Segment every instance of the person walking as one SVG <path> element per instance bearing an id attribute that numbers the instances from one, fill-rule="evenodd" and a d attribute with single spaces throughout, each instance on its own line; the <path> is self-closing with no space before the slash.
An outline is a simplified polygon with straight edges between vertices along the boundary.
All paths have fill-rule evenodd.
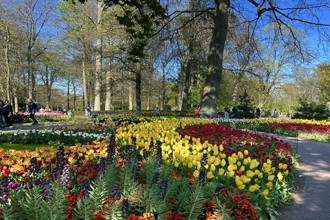
<path id="1" fill-rule="evenodd" d="M 160 111 L 159 107 L 157 107 L 156 112 L 156 116 L 159 117 L 160 117 Z"/>
<path id="2" fill-rule="evenodd" d="M 196 107 L 194 112 L 196 117 L 199 117 L 200 109 L 200 105 L 196 105 L 198 106 Z"/>
<path id="3" fill-rule="evenodd" d="M 88 105 L 85 109 L 85 116 L 89 117 L 90 115 L 91 117 L 91 107 Z"/>
<path id="4" fill-rule="evenodd" d="M 0 100 L 0 126 L 2 127 L 6 127 L 7 125 L 5 121 L 5 115 L 4 117 L 5 110 L 4 108 L 5 104 L 3 100 Z"/>
<path id="5" fill-rule="evenodd" d="M 256 118 L 259 118 L 261 114 L 261 111 L 259 107 L 256 109 Z"/>
<path id="6" fill-rule="evenodd" d="M 8 100 L 5 100 L 5 106 L 3 107 L 4 109 L 4 116 L 7 127 L 12 128 L 12 122 L 13 112 L 13 108 L 11 104 Z"/>
<path id="7" fill-rule="evenodd" d="M 37 108 L 36 104 L 33 99 L 29 98 L 28 101 L 28 112 L 30 113 L 30 117 L 33 121 L 32 125 L 37 125 L 38 123 L 38 122 L 35 117 L 35 114 L 37 110 Z"/>

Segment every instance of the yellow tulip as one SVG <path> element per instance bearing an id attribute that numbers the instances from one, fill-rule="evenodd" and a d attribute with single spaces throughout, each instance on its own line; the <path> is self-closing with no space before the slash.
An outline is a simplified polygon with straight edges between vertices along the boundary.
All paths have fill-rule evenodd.
<path id="1" fill-rule="evenodd" d="M 233 177 L 235 173 L 232 169 L 231 171 L 230 171 L 227 173 L 229 177 Z"/>
<path id="2" fill-rule="evenodd" d="M 241 159 L 243 159 L 244 156 L 242 152 L 240 150 L 238 153 L 238 157 Z"/>
<path id="3" fill-rule="evenodd" d="M 207 177 L 208 179 L 212 179 L 214 176 L 213 172 L 209 171 L 208 173 L 207 171 Z"/>
<path id="4" fill-rule="evenodd" d="M 281 172 L 280 171 L 277 175 L 277 177 L 281 182 L 283 180 L 283 176 Z"/>
<path id="5" fill-rule="evenodd" d="M 246 157 L 243 161 L 243 164 L 246 165 L 250 162 L 249 161 Z"/>
<path id="6" fill-rule="evenodd" d="M 245 187 L 244 183 L 242 186 L 241 184 L 238 188 L 239 190 L 243 190 Z"/>
<path id="7" fill-rule="evenodd" d="M 247 171 L 246 172 L 246 176 L 250 178 L 252 178 L 255 174 L 253 171 L 249 170 Z"/>
<path id="8" fill-rule="evenodd" d="M 214 165 L 217 166 L 220 164 L 220 158 L 217 157 L 214 162 Z"/>
<path id="9" fill-rule="evenodd" d="M 223 168 L 221 168 L 218 170 L 218 174 L 221 176 L 223 176 L 223 175 L 225 171 Z"/>
<path id="10" fill-rule="evenodd" d="M 213 164 L 211 164 L 210 167 L 210 171 L 214 172 L 216 169 L 215 165 Z"/>
<path id="11" fill-rule="evenodd" d="M 253 184 L 255 185 L 251 185 L 249 188 L 249 191 L 252 192 L 258 191 L 257 190 L 261 187 L 257 184 Z"/>
<path id="12" fill-rule="evenodd" d="M 198 177 L 200 172 L 198 171 L 200 170 L 195 170 L 193 173 L 194 178 L 195 177 Z"/>
<path id="13" fill-rule="evenodd" d="M 268 196 L 269 192 L 268 188 L 267 190 L 266 188 L 262 193 L 263 196 L 266 197 Z"/>
<path id="14" fill-rule="evenodd" d="M 274 175 L 269 175 L 268 177 L 268 181 L 273 181 L 275 177 Z"/>
<path id="15" fill-rule="evenodd" d="M 226 162 L 223 158 L 221 161 L 221 165 L 223 168 L 226 164 Z"/>
<path id="16" fill-rule="evenodd" d="M 265 185 L 270 189 L 272 189 L 273 183 L 271 182 L 269 182 Z"/>
<path id="17" fill-rule="evenodd" d="M 243 182 L 245 183 L 249 183 L 251 180 L 251 179 L 244 175 L 241 176 Z"/>

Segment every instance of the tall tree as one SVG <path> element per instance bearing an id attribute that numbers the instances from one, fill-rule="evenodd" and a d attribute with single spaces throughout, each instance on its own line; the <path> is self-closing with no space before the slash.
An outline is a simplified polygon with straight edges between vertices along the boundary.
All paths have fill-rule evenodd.
<path id="1" fill-rule="evenodd" d="M 95 83 L 96 85 L 94 74 L 96 69 L 95 66 L 96 63 L 95 58 L 95 53 L 96 51 L 93 46 L 98 38 L 94 37 L 97 36 L 96 24 L 97 20 L 97 13 L 95 13 L 95 9 L 98 6 L 92 2 L 87 3 L 83 5 L 81 4 L 73 4 L 66 2 L 62 2 L 59 6 L 64 21 L 64 27 L 65 33 L 61 40 L 64 45 L 67 52 L 67 56 L 80 61 L 81 63 L 81 78 L 83 87 L 84 107 L 91 106 L 95 100 L 92 100 L 95 94 Z M 101 66 L 97 67 L 101 69 Z"/>
<path id="2" fill-rule="evenodd" d="M 43 105 L 48 109 L 49 109 L 51 105 L 51 101 L 53 88 L 54 83 L 57 81 L 64 72 L 63 68 L 65 64 L 65 62 L 62 57 L 63 55 L 58 53 L 55 51 L 47 51 L 40 56 L 39 74 L 43 83 L 43 85 L 45 89 L 46 103 Z"/>
<path id="3" fill-rule="evenodd" d="M 275 22 L 280 31 L 284 28 L 288 28 L 297 47 L 301 44 L 296 36 L 295 29 L 299 28 L 307 32 L 307 28 L 326 26 L 320 22 L 319 16 L 319 12 L 327 9 L 328 5 L 326 1 L 321 0 L 307 1 L 293 1 L 289 2 L 266 0 L 261 0 L 257 1 L 253 0 L 240 1 L 220 0 L 209 0 L 206 8 L 200 8 L 200 13 L 204 12 L 209 14 L 213 18 L 212 37 L 209 45 L 208 62 L 208 74 L 207 72 L 201 107 L 201 114 L 210 117 L 217 117 L 218 111 L 218 103 L 220 88 L 220 81 L 222 77 L 225 42 L 226 42 L 229 25 L 229 17 L 232 12 L 245 19 L 244 22 L 248 22 L 255 26 L 252 30 Z M 187 12 L 191 13 L 191 11 L 175 11 L 172 16 L 173 18 Z"/>
<path id="4" fill-rule="evenodd" d="M 103 10 L 104 12 L 105 8 L 104 0 L 98 0 L 97 7 L 97 19 L 96 28 L 97 32 L 96 49 L 95 70 L 96 68 L 95 75 L 95 83 L 94 104 L 94 110 L 96 111 L 100 111 L 101 109 L 101 98 L 102 76 L 102 22 Z"/>
<path id="5" fill-rule="evenodd" d="M 23 0 L 16 4 L 14 2 L 13 6 L 17 11 L 18 21 L 24 31 L 27 43 L 26 48 L 27 76 L 28 74 L 28 94 L 29 98 L 35 98 L 35 72 L 33 66 L 37 59 L 44 51 L 47 47 L 46 43 L 41 50 L 36 51 L 35 48 L 37 42 L 48 23 L 53 15 L 54 9 L 54 3 L 50 1 L 44 0 Z"/>
<path id="6" fill-rule="evenodd" d="M 321 93 L 320 95 L 321 97 L 321 101 L 328 103 L 330 103 L 330 63 L 320 63 L 314 71 L 314 74 Z"/>

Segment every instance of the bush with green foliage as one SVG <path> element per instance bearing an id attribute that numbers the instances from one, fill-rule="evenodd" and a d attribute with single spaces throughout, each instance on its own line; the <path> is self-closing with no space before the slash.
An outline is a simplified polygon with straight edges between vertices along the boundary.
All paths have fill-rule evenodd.
<path id="1" fill-rule="evenodd" d="M 297 119 L 301 119 L 320 120 L 326 120 L 330 118 L 330 111 L 326 105 L 322 103 L 310 102 L 305 101 L 301 99 L 299 101 L 300 106 L 296 109 L 297 113 L 295 114 L 294 114 L 293 118 Z"/>

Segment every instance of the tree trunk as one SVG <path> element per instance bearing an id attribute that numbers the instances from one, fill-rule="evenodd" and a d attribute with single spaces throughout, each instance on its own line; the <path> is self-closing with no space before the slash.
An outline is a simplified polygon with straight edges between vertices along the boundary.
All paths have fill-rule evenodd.
<path id="1" fill-rule="evenodd" d="M 33 76 L 32 71 L 32 60 L 31 56 L 32 50 L 31 52 L 32 48 L 29 46 L 28 45 L 27 54 L 27 63 L 28 67 L 27 71 L 28 75 L 28 98 L 30 98 L 34 99 L 33 89 L 34 90 L 32 83 L 33 80 L 32 79 Z"/>
<path id="2" fill-rule="evenodd" d="M 147 96 L 147 103 L 146 110 L 150 110 L 151 104 L 151 94 L 152 90 L 151 86 L 152 82 L 151 83 L 152 79 L 151 81 L 152 77 L 150 76 L 152 75 L 151 73 L 149 78 L 148 81 Z"/>
<path id="3" fill-rule="evenodd" d="M 181 114 L 182 116 L 186 115 L 186 109 L 188 101 L 189 92 L 191 77 L 192 60 L 193 52 L 193 48 L 194 50 L 192 43 L 190 42 L 188 55 L 187 66 L 186 66 L 184 86 L 182 97 Z"/>
<path id="4" fill-rule="evenodd" d="M 70 108 L 70 78 L 68 75 L 67 82 L 67 112 Z"/>
<path id="5" fill-rule="evenodd" d="M 76 110 L 76 106 L 77 96 L 77 92 L 76 94 L 77 90 L 76 85 L 73 79 L 72 83 L 73 93 L 73 105 L 72 109 L 75 110 Z"/>
<path id="6" fill-rule="evenodd" d="M 83 51 L 82 56 L 82 71 L 83 87 L 83 92 L 84 104 L 83 108 L 86 108 L 89 104 L 88 88 L 87 82 L 87 78 L 86 61 L 86 57 Z"/>
<path id="7" fill-rule="evenodd" d="M 46 108 L 48 109 L 50 107 L 51 97 L 51 89 L 49 77 L 49 69 L 47 64 L 46 63 L 45 72 L 45 79 L 46 83 L 45 81 L 46 91 Z"/>
<path id="8" fill-rule="evenodd" d="M 141 67 L 139 66 L 138 70 L 135 74 L 136 78 L 135 85 L 136 103 L 136 111 L 141 111 L 141 85 L 142 81 L 141 72 Z M 141 65 L 140 63 L 139 65 Z"/>
<path id="9" fill-rule="evenodd" d="M 211 40 L 209 48 L 208 63 L 208 70 L 202 99 L 201 108 L 200 114 L 204 116 L 211 117 L 218 117 L 218 103 L 220 88 L 220 82 L 222 74 L 223 66 L 223 53 L 226 39 L 227 35 L 229 10 L 229 0 L 215 0 L 216 6 L 216 13 L 214 17 L 214 26 Z"/>
<path id="10" fill-rule="evenodd" d="M 160 108 L 161 110 L 165 110 L 166 100 L 166 80 L 165 67 L 163 67 L 162 76 L 162 84 L 161 89 L 162 87 L 161 93 Z"/>
<path id="11" fill-rule="evenodd" d="M 96 71 L 95 90 L 94 109 L 96 111 L 100 111 L 101 109 L 101 94 L 102 78 L 101 73 L 102 75 L 102 43 L 101 24 L 101 19 L 102 13 L 104 6 L 103 0 L 98 0 L 97 10 L 98 10 L 97 30 L 97 34 L 96 51 Z"/>
<path id="12" fill-rule="evenodd" d="M 133 73 L 129 72 L 129 79 L 128 84 L 129 82 L 128 91 L 129 89 L 128 94 L 129 110 L 132 111 L 133 109 L 134 104 L 133 103 L 133 80 L 130 78 L 132 78 L 132 74 Z"/>
<path id="13" fill-rule="evenodd" d="M 106 73 L 106 86 L 105 103 L 105 111 L 110 111 L 112 108 L 112 87 L 111 70 L 111 61 L 109 57 L 108 59 L 108 69 Z"/>
<path id="14" fill-rule="evenodd" d="M 239 74 L 237 80 L 235 82 L 233 90 L 232 99 L 232 105 L 235 106 L 237 101 L 238 93 L 238 87 L 241 82 L 242 79 L 244 74 L 243 72 L 239 72 Z"/>
<path id="15" fill-rule="evenodd" d="M 8 25 L 6 25 L 5 30 L 6 28 L 6 32 L 5 41 L 6 39 L 5 46 L 5 60 L 7 73 L 6 82 L 6 92 L 7 100 L 10 100 L 11 96 L 10 91 L 11 93 L 11 84 L 10 86 L 11 78 L 11 73 L 9 59 L 9 49 L 10 33 Z"/>

